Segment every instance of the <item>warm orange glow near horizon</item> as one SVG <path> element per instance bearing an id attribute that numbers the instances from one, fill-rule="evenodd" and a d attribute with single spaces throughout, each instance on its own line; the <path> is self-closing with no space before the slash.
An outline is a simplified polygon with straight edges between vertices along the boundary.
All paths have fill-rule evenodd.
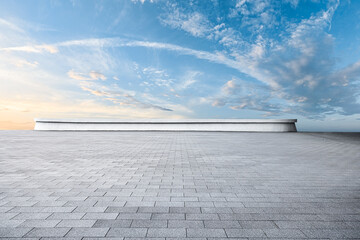
<path id="1" fill-rule="evenodd" d="M 0 97 L 0 103 L 2 103 L 4 107 L 0 111 L 0 130 L 33 130 L 35 123 L 34 119 L 37 118 L 87 118 L 116 118 L 121 119 L 128 118 L 162 118 L 175 119 L 184 118 L 183 116 L 174 114 L 173 112 L 163 111 L 155 109 L 134 109 L 121 106 L 107 105 L 88 100 L 80 101 L 70 101 L 63 98 L 61 102 L 53 101 L 46 101 L 39 99 L 26 101 L 14 99 L 13 101 L 3 100 Z"/>
<path id="2" fill-rule="evenodd" d="M 8 122 L 0 122 L 0 130 L 33 130 L 35 122 L 30 123 L 26 123 Z"/>

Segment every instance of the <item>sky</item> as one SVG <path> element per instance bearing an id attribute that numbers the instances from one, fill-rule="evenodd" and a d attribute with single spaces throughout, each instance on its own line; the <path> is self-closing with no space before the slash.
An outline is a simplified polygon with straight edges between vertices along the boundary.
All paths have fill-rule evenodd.
<path id="1" fill-rule="evenodd" d="M 314 0 L 204 0 L 197 1 L 133 0 L 104 1 L 78 0 L 0 0 L 0 129 L 33 129 L 35 118 L 158 118 L 165 119 L 210 118 L 225 119 L 229 118 L 298 119 L 297 128 L 301 131 L 360 131 L 360 1 Z"/>

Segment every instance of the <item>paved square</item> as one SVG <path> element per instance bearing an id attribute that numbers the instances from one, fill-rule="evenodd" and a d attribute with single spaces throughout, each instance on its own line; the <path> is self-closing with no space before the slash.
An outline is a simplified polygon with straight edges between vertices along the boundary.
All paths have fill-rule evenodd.
<path id="1" fill-rule="evenodd" d="M 360 134 L 282 133 L 158 132 L 46 132 L 24 131 L 0 131 L 0 238 L 7 239 L 137 239 L 222 239 L 226 238 L 239 239 L 307 239 L 360 239 Z"/>

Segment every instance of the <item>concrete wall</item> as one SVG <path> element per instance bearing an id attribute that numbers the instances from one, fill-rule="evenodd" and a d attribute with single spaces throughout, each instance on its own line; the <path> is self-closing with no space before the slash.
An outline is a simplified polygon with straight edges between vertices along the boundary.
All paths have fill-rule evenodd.
<path id="1" fill-rule="evenodd" d="M 146 119 L 142 120 L 136 119 L 129 120 L 105 119 L 35 119 L 35 130 L 69 131 L 232 131 L 255 132 L 296 132 L 295 119 L 193 119 L 177 120 L 155 119 Z"/>

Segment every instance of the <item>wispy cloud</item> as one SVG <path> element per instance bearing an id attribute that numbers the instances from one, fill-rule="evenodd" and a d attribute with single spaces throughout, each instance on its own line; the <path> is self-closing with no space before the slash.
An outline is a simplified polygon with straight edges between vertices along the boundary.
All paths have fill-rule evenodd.
<path id="1" fill-rule="evenodd" d="M 207 37 L 207 39 L 213 40 L 226 47 L 242 46 L 246 44 L 242 38 L 240 33 L 230 27 L 227 27 L 225 23 L 221 23 L 219 24 L 214 26 Z"/>
<path id="2" fill-rule="evenodd" d="M 130 0 L 134 3 L 139 3 L 144 4 L 146 2 L 153 3 L 157 1 L 158 0 Z"/>
<path id="3" fill-rule="evenodd" d="M 299 0 L 284 0 L 284 2 L 288 3 L 294 8 L 296 8 L 298 6 L 299 2 Z"/>
<path id="4" fill-rule="evenodd" d="M 196 37 L 206 36 L 211 30 L 210 23 L 204 15 L 198 12 L 184 13 L 184 10 L 179 8 L 174 2 L 173 4 L 168 4 L 168 13 L 161 16 L 160 20 L 162 24 L 175 28 L 181 29 L 187 32 Z"/>
<path id="5" fill-rule="evenodd" d="M 147 101 L 142 101 L 137 98 L 134 91 L 125 90 L 121 88 L 116 85 L 112 85 L 110 89 L 108 86 L 91 83 L 81 82 L 81 88 L 85 91 L 89 92 L 93 95 L 100 97 L 113 103 L 120 106 L 130 106 L 138 108 L 147 109 L 149 108 L 156 109 L 163 111 L 172 111 L 171 109 L 153 104 Z"/>
<path id="6" fill-rule="evenodd" d="M 232 18 L 241 18 L 241 26 L 246 29 L 250 31 L 254 34 L 263 32 L 268 29 L 272 28 L 279 24 L 279 20 L 280 10 L 281 5 L 273 2 L 269 0 L 237 0 L 235 6 L 230 10 L 229 17 Z"/>
<path id="7" fill-rule="evenodd" d="M 191 70 L 192 71 L 187 71 L 181 78 L 181 80 L 178 85 L 177 83 L 176 89 L 180 90 L 184 90 L 188 88 L 194 84 L 198 81 L 198 77 L 202 75 L 203 73 L 199 71 L 195 71 Z"/>
<path id="8" fill-rule="evenodd" d="M 33 53 L 37 53 L 48 52 L 53 54 L 58 52 L 58 50 L 56 46 L 52 45 L 46 45 L 46 44 L 44 45 L 25 46 L 16 47 L 12 47 L 2 48 L 0 50 L 3 51 L 15 51 Z"/>
<path id="9" fill-rule="evenodd" d="M 4 19 L 0 18 L 0 25 L 6 26 L 5 27 L 17 32 L 24 33 L 26 32 L 21 28 L 17 26 L 17 25 L 10 22 Z"/>
<path id="10" fill-rule="evenodd" d="M 74 40 L 73 40 L 61 42 L 50 44 L 39 44 L 29 45 L 14 47 L 8 47 L 0 48 L 0 51 L 13 52 L 17 52 L 42 53 L 46 52 L 53 53 L 57 53 L 59 52 L 58 48 L 61 47 L 79 46 L 86 47 L 102 47 L 111 46 L 117 43 L 113 42 L 116 41 L 121 41 L 121 39 L 117 38 L 103 38 L 99 39 L 93 38 L 88 39 Z"/>
<path id="11" fill-rule="evenodd" d="M 146 85 L 155 85 L 159 87 L 163 87 L 170 88 L 172 85 L 174 81 L 165 70 L 156 68 L 154 67 L 146 67 L 142 69 L 140 74 L 143 76 L 144 80 L 149 84 Z"/>
<path id="12" fill-rule="evenodd" d="M 226 26 L 224 22 L 217 24 L 215 24 L 209 20 L 207 16 L 197 11 L 191 10 L 187 10 L 178 6 L 175 2 L 171 4 L 167 4 L 166 8 L 166 13 L 159 17 L 160 22 L 164 25 L 172 28 L 182 30 L 186 32 L 195 37 L 200 37 L 212 40 L 226 47 L 230 47 L 244 44 L 239 33 L 234 29 L 230 27 Z"/>
<path id="13" fill-rule="evenodd" d="M 273 114 L 279 114 L 280 112 L 284 112 L 284 106 L 278 102 L 280 101 L 276 97 L 271 95 L 271 90 L 268 86 L 254 83 L 235 78 L 233 78 L 225 83 L 221 88 L 219 92 L 216 96 L 209 98 L 213 106 L 220 107 L 226 106 L 234 110 L 238 110 L 245 109 L 261 111 Z"/>
<path id="14" fill-rule="evenodd" d="M 104 81 L 107 79 L 103 74 L 95 71 L 91 71 L 89 74 L 90 78 L 92 79 L 96 79 L 96 80 L 100 79 Z"/>
<path id="15" fill-rule="evenodd" d="M 216 63 L 225 65 L 226 66 L 237 70 L 242 73 L 245 73 L 251 76 L 255 75 L 256 79 L 270 85 L 274 88 L 278 88 L 278 84 L 270 78 L 264 77 L 256 72 L 254 72 L 252 68 L 249 68 L 250 64 L 248 59 L 243 57 L 236 59 L 232 59 L 228 56 L 223 53 L 219 52 L 213 53 L 205 51 L 197 50 L 176 45 L 172 44 L 155 42 L 141 41 L 130 41 L 125 43 L 120 44 L 117 46 L 140 47 L 145 47 L 149 48 L 162 49 L 176 52 L 180 54 L 187 55 L 195 56 L 196 58 L 205 60 Z"/>
<path id="16" fill-rule="evenodd" d="M 101 73 L 95 71 L 91 71 L 88 73 L 84 73 L 76 72 L 73 70 L 71 70 L 67 73 L 70 78 L 77 80 L 101 80 L 105 81 L 107 79 L 106 76 Z"/>
<path id="17" fill-rule="evenodd" d="M 16 64 L 16 66 L 21 68 L 22 67 L 28 66 L 33 67 L 37 67 L 39 63 L 36 61 L 31 62 L 24 59 L 21 59 L 17 60 L 14 64 L 15 66 Z"/>

